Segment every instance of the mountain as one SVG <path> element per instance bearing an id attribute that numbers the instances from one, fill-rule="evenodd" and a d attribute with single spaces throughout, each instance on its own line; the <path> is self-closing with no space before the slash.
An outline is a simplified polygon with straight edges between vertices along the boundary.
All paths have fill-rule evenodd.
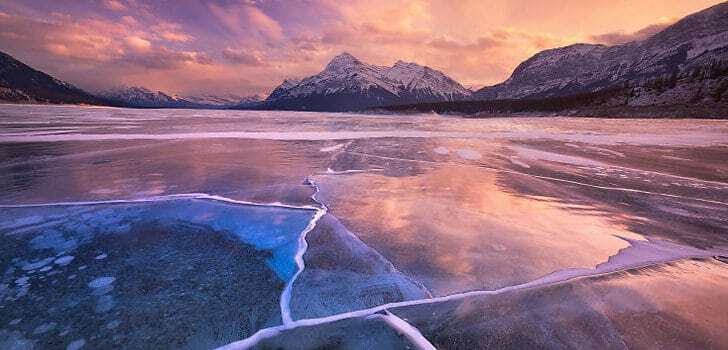
<path id="1" fill-rule="evenodd" d="M 259 95 L 247 96 L 242 96 L 231 94 L 224 94 L 220 95 L 206 94 L 208 95 L 192 96 L 188 96 L 184 97 L 185 100 L 198 105 L 203 106 L 218 107 L 223 108 L 237 106 L 256 105 L 263 101 L 265 98 Z"/>
<path id="2" fill-rule="evenodd" d="M 0 102 L 23 103 L 81 104 L 103 104 L 104 102 L 80 89 L 66 82 L 54 78 L 44 73 L 27 66 L 6 53 L 0 52 Z"/>
<path id="3" fill-rule="evenodd" d="M 590 44 L 579 44 L 543 51 L 520 64 L 505 82 L 478 90 L 472 95 L 476 99 L 486 100 L 551 97 L 593 92 L 618 87 L 629 87 L 630 104 L 654 104 L 696 102 L 717 94 L 721 95 L 727 84 L 723 71 L 728 64 L 728 1 L 686 17 L 647 39 L 614 46 Z"/>
<path id="4" fill-rule="evenodd" d="M 277 87 L 263 103 L 262 108 L 271 109 L 338 111 L 355 110 L 378 106 L 407 103 L 461 100 L 470 96 L 472 92 L 439 71 L 413 63 L 398 61 L 391 67 L 366 64 L 348 53 L 342 53 L 331 60 L 321 73 L 299 80 L 287 80 Z"/>
<path id="5" fill-rule="evenodd" d="M 168 95 L 160 91 L 152 91 L 143 87 L 119 87 L 108 90 L 98 92 L 97 96 L 122 106 L 138 108 L 188 108 L 195 107 L 193 103 L 183 98 Z"/>
<path id="6" fill-rule="evenodd" d="M 161 91 L 152 91 L 143 87 L 120 87 L 96 93 L 99 97 L 118 105 L 135 108 L 186 108 L 209 109 L 221 109 L 237 107 L 241 108 L 258 105 L 263 99 L 259 96 L 241 96 L 230 94 L 224 94 L 220 95 L 210 94 L 195 96 L 180 97 L 167 94 Z"/>

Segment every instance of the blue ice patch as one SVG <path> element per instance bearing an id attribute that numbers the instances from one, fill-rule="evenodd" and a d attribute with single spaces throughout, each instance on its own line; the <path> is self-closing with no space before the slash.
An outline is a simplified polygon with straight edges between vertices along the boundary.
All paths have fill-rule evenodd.
<path id="1" fill-rule="evenodd" d="M 181 222 L 210 227 L 215 231 L 228 234 L 260 251 L 270 252 L 272 256 L 264 262 L 281 280 L 288 282 L 298 269 L 295 260 L 300 235 L 314 215 L 313 210 L 270 206 L 261 206 L 231 203 L 208 199 L 197 199 L 183 198 L 148 202 L 133 202 L 117 204 L 99 204 L 6 208 L 0 214 L 0 233 L 5 234 L 31 234 L 35 237 L 30 241 L 32 249 L 52 249 L 58 254 L 75 250 L 78 246 L 88 243 L 97 235 L 124 234 L 130 232 L 133 225 L 148 222 L 154 222 L 158 224 Z M 46 262 L 39 262 L 37 267 L 42 267 Z"/>

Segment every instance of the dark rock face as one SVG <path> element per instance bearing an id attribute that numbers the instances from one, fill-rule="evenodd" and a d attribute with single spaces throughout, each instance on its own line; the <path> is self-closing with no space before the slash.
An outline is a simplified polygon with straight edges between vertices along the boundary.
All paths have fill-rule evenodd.
<path id="1" fill-rule="evenodd" d="M 0 52 L 0 102 L 23 103 L 81 104 L 105 104 L 102 100 L 89 94 L 82 90 L 66 82 L 61 81 L 26 65 L 6 53 Z"/>

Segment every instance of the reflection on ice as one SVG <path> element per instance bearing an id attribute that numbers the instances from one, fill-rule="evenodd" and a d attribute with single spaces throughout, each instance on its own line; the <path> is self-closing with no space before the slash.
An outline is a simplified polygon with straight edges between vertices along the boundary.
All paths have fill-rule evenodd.
<path id="1" fill-rule="evenodd" d="M 422 283 L 435 294 L 442 295 L 474 289 L 491 289 L 524 282 L 563 268 L 594 266 L 629 244 L 616 236 L 642 238 L 594 207 L 570 208 L 556 201 L 532 198 L 510 194 L 498 185 L 496 174 L 471 167 L 450 167 L 444 166 L 418 176 L 406 177 L 388 177 L 375 174 L 360 174 L 356 176 L 321 176 L 317 179 L 322 189 L 321 197 L 330 207 L 331 212 L 338 217 L 367 244 L 380 252 L 394 263 L 398 268 Z"/>

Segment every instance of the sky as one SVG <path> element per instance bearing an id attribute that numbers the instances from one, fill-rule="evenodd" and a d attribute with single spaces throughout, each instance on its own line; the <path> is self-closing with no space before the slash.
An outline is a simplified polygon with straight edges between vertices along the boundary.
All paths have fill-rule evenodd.
<path id="1" fill-rule="evenodd" d="M 519 63 L 542 50 L 581 42 L 613 45 L 647 37 L 686 15 L 719 3 L 715 0 L 454 0 L 155 0 L 0 0 L 0 49 L 35 68 L 89 90 L 96 91 L 121 86 L 141 86 L 180 95 L 217 94 L 266 95 L 284 79 L 305 77 L 319 72 L 331 58 L 342 52 L 348 52 L 365 62 L 380 65 L 391 65 L 398 60 L 420 63 L 442 71 L 467 87 L 491 85 L 505 80 Z"/>

